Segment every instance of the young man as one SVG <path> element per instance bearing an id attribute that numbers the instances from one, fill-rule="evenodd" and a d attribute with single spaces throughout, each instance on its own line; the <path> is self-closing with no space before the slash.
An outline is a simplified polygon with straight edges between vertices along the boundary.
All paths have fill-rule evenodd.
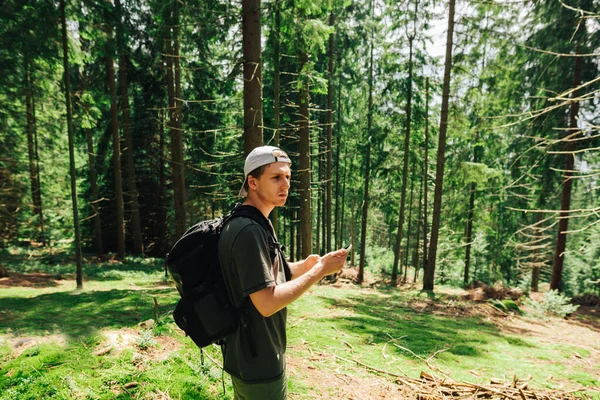
<path id="1" fill-rule="evenodd" d="M 286 354 L 286 307 L 298 298 L 323 277 L 340 271 L 349 253 L 345 250 L 334 251 L 323 256 L 311 255 L 304 260 L 289 265 L 291 280 L 286 279 L 285 267 L 287 263 L 279 249 L 274 244 L 272 226 L 270 233 L 251 218 L 239 217 L 226 224 L 221 234 L 218 251 L 225 281 L 228 286 L 235 305 L 242 308 L 243 322 L 237 330 L 226 338 L 224 349 L 224 368 L 232 377 L 235 399 L 244 400 L 287 399 Z M 254 149 L 246 158 L 244 169 L 245 179 L 239 197 L 247 197 L 243 205 L 255 207 L 266 219 L 274 208 L 285 204 L 290 187 L 291 161 L 285 152 L 278 148 L 270 146 L 263 146 Z"/>

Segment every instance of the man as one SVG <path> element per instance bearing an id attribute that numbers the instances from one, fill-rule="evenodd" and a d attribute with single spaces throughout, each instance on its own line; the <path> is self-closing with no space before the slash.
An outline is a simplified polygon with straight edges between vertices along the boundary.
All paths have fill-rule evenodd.
<path id="1" fill-rule="evenodd" d="M 287 399 L 287 384 L 285 355 L 286 347 L 286 307 L 298 298 L 323 277 L 340 271 L 349 252 L 342 249 L 323 256 L 311 255 L 304 260 L 289 265 L 291 280 L 286 280 L 286 261 L 278 248 L 274 249 L 273 231 L 269 232 L 253 219 L 240 217 L 232 220 L 225 226 L 221 234 L 218 251 L 224 277 L 235 305 L 242 308 L 242 323 L 237 331 L 226 337 L 223 353 L 225 370 L 231 375 L 236 399 L 243 400 Z M 270 146 L 263 146 L 254 149 L 246 158 L 244 169 L 245 179 L 239 197 L 247 197 L 243 205 L 255 207 L 266 219 L 274 208 L 285 204 L 290 187 L 291 161 L 285 152 L 278 148 Z"/>

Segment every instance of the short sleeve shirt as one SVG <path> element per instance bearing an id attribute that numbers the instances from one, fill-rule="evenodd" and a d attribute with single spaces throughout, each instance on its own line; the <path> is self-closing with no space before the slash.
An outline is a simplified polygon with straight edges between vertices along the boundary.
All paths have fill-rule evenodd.
<path id="1" fill-rule="evenodd" d="M 245 313 L 244 318 L 248 328 L 239 327 L 236 331 L 226 337 L 224 352 L 224 369 L 232 375 L 248 383 L 268 382 L 280 378 L 285 371 L 286 327 L 287 310 L 283 309 L 268 318 L 262 316 L 247 297 L 254 292 L 286 282 L 282 257 L 279 251 L 271 252 L 269 234 L 260 224 L 250 218 L 238 217 L 226 224 L 220 236 L 218 252 L 225 282 L 229 287 L 233 302 L 238 307 L 242 306 Z M 256 351 L 253 357 L 250 341 L 254 341 Z"/>

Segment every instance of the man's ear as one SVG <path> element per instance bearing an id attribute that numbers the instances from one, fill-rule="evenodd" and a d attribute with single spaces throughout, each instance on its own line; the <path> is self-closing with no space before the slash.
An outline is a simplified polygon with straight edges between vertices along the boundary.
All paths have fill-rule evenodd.
<path id="1" fill-rule="evenodd" d="M 248 175 L 247 180 L 247 182 L 250 190 L 251 189 L 255 190 L 257 189 L 257 185 L 256 178 L 255 179 L 252 175 Z"/>

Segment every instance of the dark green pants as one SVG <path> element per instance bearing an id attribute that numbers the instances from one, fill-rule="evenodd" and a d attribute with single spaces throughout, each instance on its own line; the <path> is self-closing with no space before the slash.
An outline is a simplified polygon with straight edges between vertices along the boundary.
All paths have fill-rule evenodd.
<path id="1" fill-rule="evenodd" d="M 251 383 L 253 384 L 246 383 L 239 379 L 232 376 L 232 380 L 234 391 L 234 400 L 287 400 L 287 377 L 285 371 L 277 381 L 266 383 Z"/>

